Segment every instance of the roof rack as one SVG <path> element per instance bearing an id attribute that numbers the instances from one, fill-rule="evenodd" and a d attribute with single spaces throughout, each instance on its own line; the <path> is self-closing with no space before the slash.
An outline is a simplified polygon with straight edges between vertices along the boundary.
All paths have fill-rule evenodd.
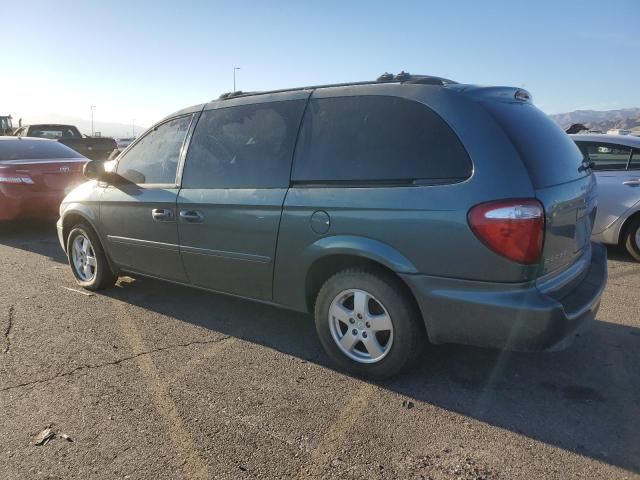
<path id="1" fill-rule="evenodd" d="M 266 91 L 245 92 L 239 91 L 225 92 L 217 98 L 221 100 L 247 96 L 268 94 L 289 92 L 303 90 L 312 90 L 321 88 L 354 86 L 389 83 L 401 83 L 431 85 L 438 85 L 442 86 L 459 83 L 442 77 L 423 75 L 413 75 L 407 72 L 402 71 L 395 75 L 386 72 L 373 81 L 366 81 L 316 85 L 310 86 L 282 89 Z"/>

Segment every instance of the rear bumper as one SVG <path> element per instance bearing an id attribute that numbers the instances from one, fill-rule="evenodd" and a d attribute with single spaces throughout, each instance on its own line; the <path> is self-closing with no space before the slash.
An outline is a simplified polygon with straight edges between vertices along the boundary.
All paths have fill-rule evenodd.
<path id="1" fill-rule="evenodd" d="M 563 348 L 576 331 L 594 319 L 600 304 L 600 299 L 606 285 L 607 273 L 607 263 L 606 250 L 602 245 L 592 244 L 592 254 L 590 263 L 578 282 L 568 291 L 564 289 L 555 289 L 550 292 L 531 284 L 523 285 L 514 285 L 439 278 L 417 275 L 401 275 L 418 300 L 426 325 L 429 338 L 432 343 L 456 343 L 521 351 L 532 351 Z"/>
<path id="2" fill-rule="evenodd" d="M 16 192 L 17 188 L 11 189 L 0 187 L 0 221 L 12 220 L 26 218 L 48 218 L 57 216 L 59 212 L 59 206 L 65 196 L 64 192 L 37 192 L 26 190 Z"/>

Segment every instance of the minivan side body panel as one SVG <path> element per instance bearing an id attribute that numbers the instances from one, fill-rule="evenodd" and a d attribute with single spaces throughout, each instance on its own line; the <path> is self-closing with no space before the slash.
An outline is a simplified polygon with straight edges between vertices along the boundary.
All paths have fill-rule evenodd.
<path id="1" fill-rule="evenodd" d="M 182 186 L 177 200 L 179 233 L 181 254 L 189 281 L 195 286 L 261 300 L 272 300 L 273 269 L 282 209 L 288 185 L 291 161 L 289 155 L 286 176 L 282 186 L 265 188 L 227 187 L 188 188 L 185 172 L 190 158 L 187 152 L 182 173 Z M 194 135 L 198 135 L 198 128 L 204 128 L 208 111 L 276 102 L 300 101 L 292 127 L 291 143 L 293 147 L 306 101 L 311 91 L 296 91 L 250 97 L 243 97 L 214 101 L 205 105 Z M 202 217 L 196 222 L 183 218 L 184 212 L 194 212 Z"/>
<path id="2" fill-rule="evenodd" d="M 538 267 L 516 264 L 488 250 L 475 236 L 468 225 L 467 217 L 470 206 L 498 198 L 534 197 L 534 192 L 525 169 L 514 148 L 492 117 L 477 104 L 443 88 L 418 85 L 374 85 L 370 86 L 327 88 L 314 92 L 311 98 L 370 95 L 394 95 L 426 104 L 449 124 L 466 148 L 473 165 L 483 165 L 464 182 L 447 185 L 381 186 L 361 186 L 293 185 L 286 197 L 280 231 L 274 278 L 274 300 L 287 306 L 302 310 L 307 309 L 305 291 L 309 266 L 317 259 L 340 250 L 343 237 L 368 239 L 373 238 L 410 262 L 418 273 L 439 276 L 486 281 L 521 283 L 534 280 Z M 312 229 L 311 217 L 315 211 L 324 211 L 329 217 L 330 227 L 326 233 L 318 234 Z M 375 255 L 365 249 L 359 255 L 374 259 Z M 322 238 L 322 248 L 316 244 Z M 335 240 L 335 250 L 331 245 Z"/>
<path id="3" fill-rule="evenodd" d="M 179 249 L 178 230 L 174 215 L 172 220 L 159 222 L 154 220 L 151 213 L 153 209 L 163 209 L 175 212 L 178 188 L 148 188 L 131 184 L 113 186 L 106 186 L 100 201 L 100 220 L 101 228 L 106 237 L 105 247 L 113 261 L 121 270 L 150 275 L 174 281 L 183 282 L 187 280 Z"/>
<path id="4" fill-rule="evenodd" d="M 273 262 L 283 202 L 287 189 L 182 189 L 178 197 L 178 211 L 195 210 L 203 215 L 203 223 L 188 223 L 179 217 L 180 249 L 189 280 L 194 285 L 218 291 L 269 301 L 272 295 Z"/>

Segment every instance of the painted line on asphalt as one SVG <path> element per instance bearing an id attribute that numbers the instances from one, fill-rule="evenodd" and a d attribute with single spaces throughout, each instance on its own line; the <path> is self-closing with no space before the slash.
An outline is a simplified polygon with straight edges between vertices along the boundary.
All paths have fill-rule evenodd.
<path id="1" fill-rule="evenodd" d="M 157 411 L 165 421 L 176 453 L 186 477 L 190 479 L 205 480 L 209 478 L 208 465 L 199 454 L 192 436 L 186 427 L 169 392 L 167 384 L 162 378 L 150 355 L 136 357 L 137 365 L 143 376 L 153 399 Z M 126 304 L 116 301 L 117 305 L 121 311 L 121 315 L 116 315 L 120 326 L 120 330 L 134 352 L 141 352 L 147 350 L 141 335 L 133 320 L 128 313 Z"/>
<path id="2" fill-rule="evenodd" d="M 81 294 L 87 296 L 94 296 L 95 294 L 93 293 L 81 290 L 63 286 L 60 288 L 62 288 L 69 291 Z"/>
<path id="3" fill-rule="evenodd" d="M 169 375 L 168 374 L 167 383 L 172 384 L 178 381 L 188 374 L 193 373 L 194 369 L 206 361 L 216 357 L 230 346 L 234 345 L 237 341 L 237 339 L 232 337 L 223 342 L 219 342 L 209 345 L 207 349 L 202 353 L 193 358 L 177 369 L 177 371 Z"/>
<path id="4" fill-rule="evenodd" d="M 311 452 L 310 465 L 303 466 L 298 473 L 297 478 L 320 478 L 325 467 L 327 466 L 346 438 L 353 426 L 360 417 L 367 406 L 370 398 L 375 390 L 375 386 L 367 383 L 363 383 L 340 413 L 338 417 L 326 432 L 319 444 Z"/>

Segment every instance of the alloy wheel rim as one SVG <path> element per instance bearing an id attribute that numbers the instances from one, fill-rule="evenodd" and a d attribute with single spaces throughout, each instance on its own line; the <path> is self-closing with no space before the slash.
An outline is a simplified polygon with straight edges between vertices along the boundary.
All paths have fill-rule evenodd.
<path id="1" fill-rule="evenodd" d="M 637 248 L 640 248 L 640 227 L 638 227 L 635 232 L 635 241 Z"/>
<path id="2" fill-rule="evenodd" d="M 95 277 L 97 266 L 95 252 L 89 238 L 82 234 L 79 234 L 74 240 L 72 246 L 72 259 L 76 273 L 81 280 L 86 282 L 90 281 Z"/>
<path id="3" fill-rule="evenodd" d="M 388 354 L 393 344 L 394 334 L 392 319 L 384 305 L 373 295 L 361 289 L 349 289 L 341 292 L 335 297 L 329 308 L 328 318 L 332 338 L 342 353 L 356 362 L 368 364 L 379 362 Z"/>

